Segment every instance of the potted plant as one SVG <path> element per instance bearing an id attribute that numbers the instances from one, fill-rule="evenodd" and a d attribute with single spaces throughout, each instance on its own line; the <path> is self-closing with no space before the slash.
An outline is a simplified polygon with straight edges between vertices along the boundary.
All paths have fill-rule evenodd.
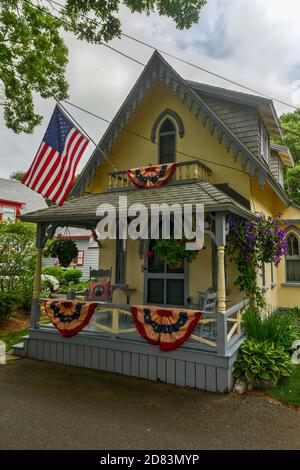
<path id="1" fill-rule="evenodd" d="M 182 238 L 178 239 L 170 238 L 172 239 L 168 239 L 158 240 L 154 246 L 153 251 L 160 259 L 164 260 L 171 269 L 176 270 L 181 268 L 185 260 L 192 262 L 196 258 L 197 254 L 197 250 L 186 250 L 185 244 L 191 240 Z"/>
<path id="2" fill-rule="evenodd" d="M 62 267 L 68 267 L 75 257 L 76 258 L 78 255 L 78 250 L 76 245 L 74 241 L 70 239 L 61 237 L 58 237 L 50 241 L 49 241 L 43 253 L 45 257 L 58 258 L 59 262 Z"/>

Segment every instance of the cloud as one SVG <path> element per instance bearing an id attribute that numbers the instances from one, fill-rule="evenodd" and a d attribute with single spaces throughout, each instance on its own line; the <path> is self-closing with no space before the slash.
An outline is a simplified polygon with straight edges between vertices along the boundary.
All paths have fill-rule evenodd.
<path id="1" fill-rule="evenodd" d="M 299 79 L 300 63 L 298 48 L 300 41 L 300 30 L 299 26 L 300 4 L 299 0 L 285 0 L 283 8 L 282 0 L 209 0 L 203 10 L 199 23 L 187 31 L 179 31 L 170 19 L 156 15 L 147 15 L 132 14 L 124 7 L 120 9 L 124 32 L 220 74 L 291 103 L 295 91 L 292 84 Z M 106 118 L 112 119 L 142 70 L 141 66 L 101 46 L 92 45 L 76 40 L 71 34 L 66 34 L 65 39 L 70 51 L 70 58 L 67 73 L 67 77 L 70 84 L 70 100 L 78 105 Z M 7 177 L 15 170 L 27 170 L 41 141 L 54 106 L 54 101 L 45 101 L 36 96 L 37 111 L 45 116 L 43 123 L 32 135 L 16 135 L 4 126 L 2 114 L 0 125 L 1 146 L 0 155 L 0 176 Z M 166 57 L 172 66 L 185 78 L 225 87 L 239 89 L 206 73 Z M 114 40 L 110 44 L 146 64 L 153 51 L 124 37 L 120 40 Z M 69 108 L 75 117 L 92 137 L 98 141 L 108 125 L 80 111 Z M 80 164 L 80 169 L 85 164 L 94 147 L 90 144 Z M 291 110 L 280 105 L 276 105 L 278 113 Z"/>

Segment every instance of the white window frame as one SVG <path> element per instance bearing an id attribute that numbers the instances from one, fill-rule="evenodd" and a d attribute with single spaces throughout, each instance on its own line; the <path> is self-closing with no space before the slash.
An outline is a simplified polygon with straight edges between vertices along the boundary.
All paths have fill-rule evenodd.
<path id="1" fill-rule="evenodd" d="M 78 254 L 74 261 L 74 264 L 77 266 L 83 266 L 84 264 L 85 250 L 81 249 L 82 250 L 78 250 Z"/>
<path id="2" fill-rule="evenodd" d="M 15 220 L 16 220 L 16 207 L 14 206 L 1 206 L 0 209 L 0 211 L 2 215 L 2 221 Z M 13 211 L 13 218 L 5 215 L 5 211 L 7 211 L 7 210 L 12 214 Z"/>
<path id="3" fill-rule="evenodd" d="M 269 136 L 266 128 L 263 122 L 261 122 L 261 155 L 264 161 L 268 164 L 269 164 Z"/>
<path id="4" fill-rule="evenodd" d="M 286 282 L 289 283 L 296 282 L 296 283 L 300 282 L 300 280 L 294 281 L 292 281 L 287 278 L 288 276 L 288 271 L 287 266 L 289 261 L 298 261 L 300 264 L 300 237 L 298 233 L 296 231 L 292 230 L 287 233 L 287 239 L 288 241 L 288 237 L 293 236 L 297 239 L 298 243 L 298 254 L 292 255 L 286 254 Z"/>
<path id="5" fill-rule="evenodd" d="M 283 164 L 280 158 L 278 158 L 278 176 L 279 182 L 283 187 L 284 185 L 284 169 Z"/>

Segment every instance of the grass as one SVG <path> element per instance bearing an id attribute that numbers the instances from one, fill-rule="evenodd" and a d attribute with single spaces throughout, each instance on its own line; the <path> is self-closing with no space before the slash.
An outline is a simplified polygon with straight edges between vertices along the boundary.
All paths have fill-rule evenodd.
<path id="1" fill-rule="evenodd" d="M 289 405 L 300 406 L 300 365 L 294 367 L 295 368 L 291 376 L 282 382 L 283 383 L 278 384 L 276 388 L 266 390 L 267 393 L 274 398 L 279 400 L 285 404 Z"/>
<path id="2" fill-rule="evenodd" d="M 22 337 L 28 334 L 28 329 L 25 329 L 20 331 L 11 333 L 4 335 L 0 335 L 0 340 L 5 342 L 6 346 L 6 351 L 8 351 L 13 348 L 11 347 L 15 344 L 16 344 L 22 340 Z"/>

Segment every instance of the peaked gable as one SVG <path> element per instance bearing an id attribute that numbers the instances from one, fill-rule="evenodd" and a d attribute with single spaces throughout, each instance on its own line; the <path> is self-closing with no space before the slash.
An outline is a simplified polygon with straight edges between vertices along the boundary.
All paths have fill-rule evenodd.
<path id="1" fill-rule="evenodd" d="M 229 153 L 232 152 L 233 157 L 236 161 L 240 157 L 242 167 L 245 171 L 249 163 L 251 177 L 254 177 L 258 172 L 260 186 L 262 187 L 267 179 L 272 188 L 276 191 L 285 203 L 289 204 L 288 198 L 265 164 L 259 160 L 210 107 L 199 95 L 165 60 L 157 51 L 155 51 L 121 107 L 100 141 L 99 146 L 103 152 L 108 154 L 112 147 L 113 141 L 118 138 L 120 132 L 126 128 L 126 124 L 136 110 L 138 105 L 153 83 L 158 80 L 164 82 L 181 101 L 186 104 L 190 112 L 194 113 L 195 119 L 199 120 L 199 125 L 207 126 L 212 136 L 216 132 L 220 144 L 223 144 Z M 83 194 L 87 186 L 96 173 L 104 158 L 100 151 L 96 148 L 75 184 L 72 190 L 71 194 L 75 196 L 79 196 Z"/>

